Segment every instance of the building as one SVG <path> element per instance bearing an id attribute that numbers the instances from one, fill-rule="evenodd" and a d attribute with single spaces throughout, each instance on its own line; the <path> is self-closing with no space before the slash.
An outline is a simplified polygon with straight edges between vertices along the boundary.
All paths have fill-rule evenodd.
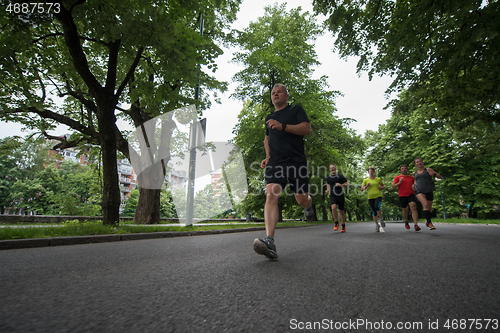
<path id="1" fill-rule="evenodd" d="M 127 159 L 123 159 L 117 161 L 117 166 L 121 196 L 122 205 L 124 205 L 126 200 L 130 195 L 131 191 L 137 186 L 137 176 L 134 171 L 130 163 Z"/>

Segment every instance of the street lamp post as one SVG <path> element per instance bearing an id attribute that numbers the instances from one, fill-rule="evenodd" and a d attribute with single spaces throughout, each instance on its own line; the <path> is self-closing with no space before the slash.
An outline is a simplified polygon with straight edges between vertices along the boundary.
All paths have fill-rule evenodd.
<path id="1" fill-rule="evenodd" d="M 186 216 L 185 226 L 193 225 L 194 203 L 194 184 L 195 180 L 196 160 L 196 144 L 198 141 L 198 135 L 197 130 L 198 128 L 197 113 L 195 117 L 192 124 L 190 134 L 190 154 L 189 165 L 188 186 Z M 199 98 L 199 90 L 200 86 L 199 73 L 198 76 L 198 83 L 195 89 L 195 99 L 198 100 Z M 203 15 L 201 15 L 200 24 L 200 36 L 203 36 L 203 26 L 204 24 Z"/>

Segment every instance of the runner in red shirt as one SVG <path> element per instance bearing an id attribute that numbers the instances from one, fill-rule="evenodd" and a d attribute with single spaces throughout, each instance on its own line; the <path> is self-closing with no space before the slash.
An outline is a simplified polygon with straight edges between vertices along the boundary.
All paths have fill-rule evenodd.
<path id="1" fill-rule="evenodd" d="M 414 224 L 414 228 L 416 232 L 421 230 L 418 224 L 418 216 L 416 200 L 415 193 L 412 187 L 414 183 L 414 178 L 412 175 L 408 175 L 408 165 L 401 165 L 399 169 L 401 174 L 395 177 L 392 186 L 393 190 L 394 189 L 398 188 L 399 199 L 402 210 L 405 226 L 406 229 L 410 229 L 408 218 L 408 205 L 410 208 L 412 217 Z"/>

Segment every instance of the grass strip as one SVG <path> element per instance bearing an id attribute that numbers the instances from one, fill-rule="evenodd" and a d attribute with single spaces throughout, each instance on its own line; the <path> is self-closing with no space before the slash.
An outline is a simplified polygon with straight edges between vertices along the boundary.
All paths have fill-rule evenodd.
<path id="1" fill-rule="evenodd" d="M 48 226 L 28 224 L 18 224 L 14 226 L 3 225 L 0 229 L 0 240 L 41 238 L 56 237 L 81 236 L 122 234 L 139 233 L 164 232 L 172 231 L 179 232 L 231 229 L 257 227 L 264 227 L 264 223 L 241 224 L 235 223 L 228 224 L 206 225 L 201 226 L 197 225 L 185 226 L 138 225 L 126 224 L 115 226 L 103 225 L 102 222 L 87 222 L 65 222 L 58 226 Z M 288 226 L 311 225 L 313 224 L 299 221 L 281 222 L 277 226 Z M 317 222 L 316 224 L 320 224 L 324 222 Z M 209 224 L 209 221 L 204 222 Z"/>
<path id="2" fill-rule="evenodd" d="M 217 230 L 256 227 L 264 227 L 264 223 L 258 223 L 244 224 L 235 222 L 224 224 L 213 222 L 213 225 L 196 225 L 186 226 L 139 225 L 131 223 L 121 223 L 117 226 L 102 225 L 102 221 L 91 221 L 80 222 L 76 221 L 66 221 L 57 226 L 50 226 L 38 224 L 24 223 L 13 225 L 2 224 L 0 228 L 0 240 L 41 238 L 100 235 L 161 232 L 173 231 L 178 232 L 184 232 L 210 230 Z M 474 219 L 452 218 L 447 219 L 435 218 L 433 222 L 457 224 L 500 224 L 500 220 L 486 220 Z M 334 221 L 318 221 L 313 223 L 298 221 L 287 221 L 278 223 L 278 226 L 296 226 L 326 224 L 332 224 Z M 212 223 L 212 221 L 204 221 L 203 224 Z M 424 219 L 418 222 L 425 223 Z M 357 221 L 351 222 L 346 223 L 354 223 Z"/>

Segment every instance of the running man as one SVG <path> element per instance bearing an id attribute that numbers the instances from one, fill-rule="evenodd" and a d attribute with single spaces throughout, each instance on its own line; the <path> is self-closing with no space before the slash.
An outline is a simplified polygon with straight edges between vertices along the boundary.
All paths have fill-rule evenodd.
<path id="1" fill-rule="evenodd" d="M 395 177 L 392 186 L 393 190 L 394 189 L 398 188 L 399 201 L 402 208 L 402 212 L 406 230 L 407 229 L 410 229 L 408 218 L 408 206 L 410 207 L 412 219 L 413 219 L 415 231 L 420 231 L 421 229 L 418 225 L 418 216 L 416 200 L 415 194 L 413 188 L 414 181 L 414 177 L 408 174 L 408 165 L 401 165 L 399 168 L 401 174 Z"/>
<path id="2" fill-rule="evenodd" d="M 381 191 L 385 187 L 381 179 L 375 176 L 375 168 L 371 166 L 368 169 L 369 177 L 364 179 L 361 187 L 361 191 L 367 189 L 368 197 L 368 202 L 372 212 L 376 226 L 376 232 L 384 232 L 385 222 L 383 221 L 381 207 L 382 199 L 382 195 Z M 379 226 L 378 220 L 380 220 L 380 224 Z"/>
<path id="3" fill-rule="evenodd" d="M 423 215 L 426 220 L 426 226 L 430 228 L 430 230 L 436 230 L 431 221 L 432 208 L 433 198 L 433 193 L 435 189 L 434 178 L 442 179 L 441 175 L 440 175 L 431 168 L 425 168 L 422 158 L 416 158 L 414 161 L 414 165 L 418 168 L 414 173 L 415 182 L 413 188 L 416 194 L 417 199 L 419 200 L 423 207 Z"/>
<path id="4" fill-rule="evenodd" d="M 272 101 L 275 107 L 275 111 L 266 117 L 265 122 L 266 133 L 264 143 L 266 158 L 261 163 L 261 168 L 265 168 L 266 203 L 264 209 L 264 215 L 266 231 L 266 237 L 262 239 L 256 238 L 253 244 L 254 251 L 270 260 L 277 260 L 278 256 L 274 242 L 274 235 L 279 216 L 278 200 L 282 190 L 289 184 L 299 205 L 305 208 L 306 219 L 310 220 L 314 215 L 312 204 L 312 199 L 309 194 L 309 184 L 307 160 L 304 151 L 304 136 L 310 134 L 311 128 L 309 120 L 303 108 L 299 105 L 288 105 L 289 96 L 286 86 L 282 84 L 276 84 L 271 91 Z"/>
<path id="5" fill-rule="evenodd" d="M 326 180 L 327 182 L 327 188 L 326 192 L 327 196 L 330 192 L 330 200 L 333 218 L 335 222 L 334 231 L 337 231 L 339 226 L 339 219 L 338 215 L 340 214 L 342 224 L 341 229 L 341 233 L 346 232 L 346 228 L 345 223 L 346 219 L 345 210 L 345 203 L 344 188 L 348 188 L 348 182 L 344 175 L 337 173 L 337 167 L 335 164 L 331 164 L 330 167 L 331 175 L 328 176 Z"/>

